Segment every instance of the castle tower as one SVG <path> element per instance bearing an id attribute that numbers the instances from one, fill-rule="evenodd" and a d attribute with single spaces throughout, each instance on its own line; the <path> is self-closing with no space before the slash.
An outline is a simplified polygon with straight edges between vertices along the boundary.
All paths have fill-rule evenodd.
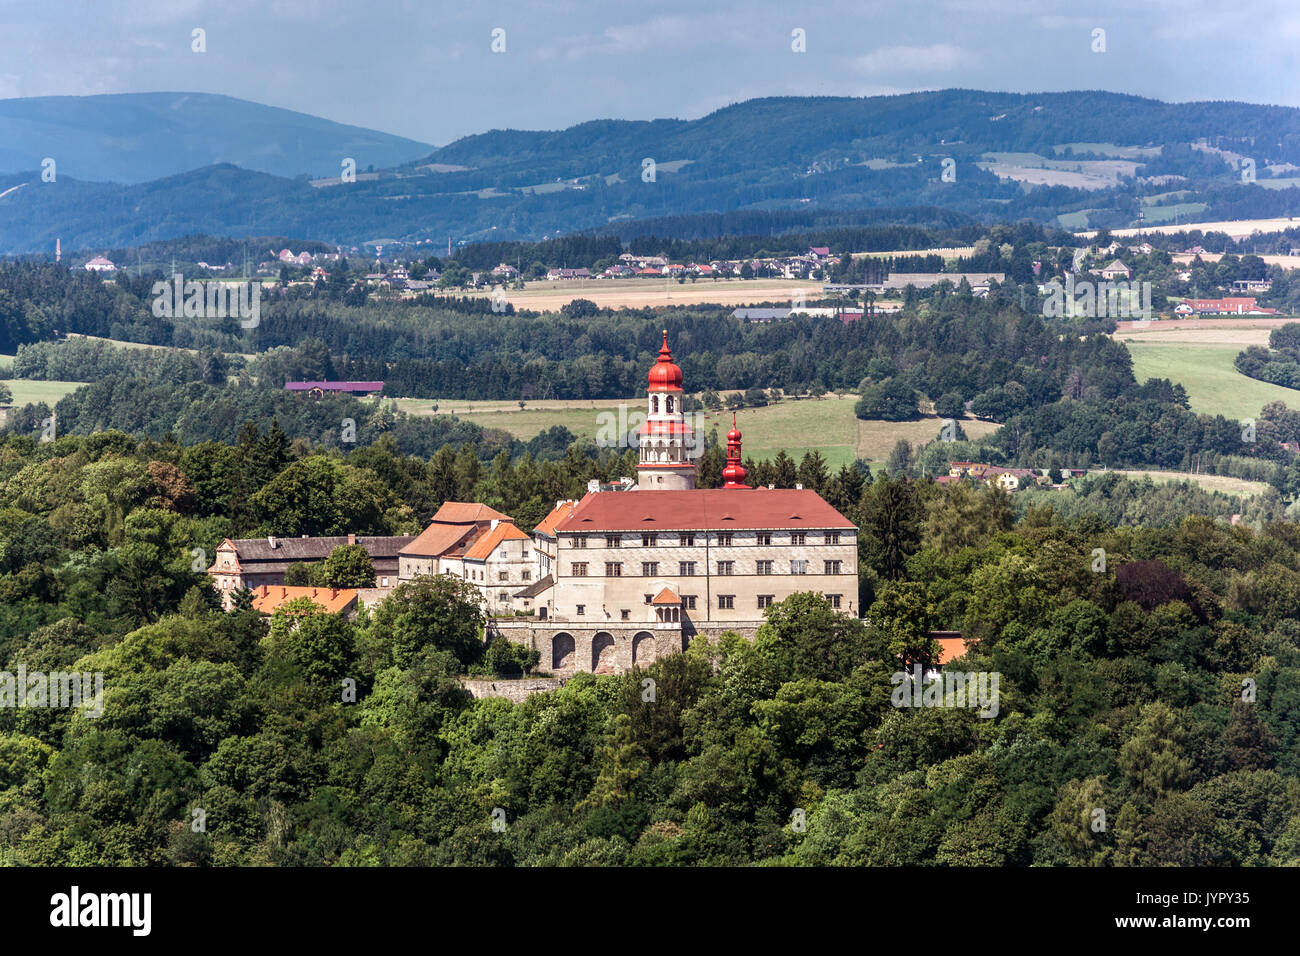
<path id="1" fill-rule="evenodd" d="M 733 412 L 733 427 L 729 432 L 727 438 L 728 446 L 726 464 L 722 473 L 724 489 L 750 489 L 745 482 L 747 471 L 741 464 L 741 433 L 736 425 L 735 412 Z"/>
<path id="2" fill-rule="evenodd" d="M 647 421 L 639 430 L 638 490 L 686 490 L 695 488 L 696 466 L 690 455 L 694 449 L 694 435 L 686 420 L 682 405 L 682 370 L 673 362 L 665 329 L 662 347 L 657 362 L 649 372 Z"/>

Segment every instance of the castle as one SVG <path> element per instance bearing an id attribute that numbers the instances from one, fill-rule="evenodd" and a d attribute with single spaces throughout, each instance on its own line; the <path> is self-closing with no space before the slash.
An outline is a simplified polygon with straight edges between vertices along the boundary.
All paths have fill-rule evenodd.
<path id="1" fill-rule="evenodd" d="M 812 489 L 749 488 L 741 461 L 741 433 L 732 421 L 721 489 L 696 489 L 693 434 L 683 409 L 682 370 L 673 362 L 666 337 L 647 384 L 648 418 L 640 430 L 636 488 L 630 491 L 591 490 L 579 501 L 563 501 L 535 528 L 531 542 L 534 576 L 530 584 L 514 593 L 514 609 L 531 612 L 531 616 L 491 621 L 493 634 L 538 649 L 541 668 L 562 676 L 579 670 L 616 674 L 681 649 L 698 634 L 712 638 L 730 629 L 752 638 L 763 620 L 765 609 L 797 592 L 816 591 L 845 614 L 857 614 L 857 528 Z"/>
<path id="2" fill-rule="evenodd" d="M 797 592 L 818 592 L 844 614 L 858 615 L 857 528 L 812 489 L 749 488 L 741 461 L 741 433 L 732 421 L 721 489 L 696 489 L 695 437 L 683 407 L 682 371 L 673 361 L 666 334 L 647 382 L 647 419 L 638 432 L 639 454 L 635 486 L 592 483 L 583 499 L 559 502 L 528 536 L 509 516 L 477 503 L 445 502 L 419 537 L 360 540 L 384 568 L 377 590 L 362 593 L 363 604 L 381 600 L 394 585 L 427 574 L 451 574 L 475 584 L 481 592 L 491 635 L 524 644 L 540 652 L 540 669 L 562 676 L 579 671 L 619 673 L 681 649 L 696 636 L 716 637 L 728 629 L 752 638 L 770 606 Z M 284 551 L 256 542 L 224 542 L 212 574 L 226 595 L 237 579 L 231 572 L 242 564 L 257 583 L 282 584 L 270 576 L 283 568 Z M 293 549 L 316 554 L 321 550 L 290 538 Z"/>

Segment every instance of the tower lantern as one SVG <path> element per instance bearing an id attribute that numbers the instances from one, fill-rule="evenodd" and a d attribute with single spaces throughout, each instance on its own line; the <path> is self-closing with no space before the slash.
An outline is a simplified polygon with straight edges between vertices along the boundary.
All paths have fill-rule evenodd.
<path id="1" fill-rule="evenodd" d="M 694 434 L 686 420 L 683 405 L 682 371 L 673 361 L 665 329 L 657 363 L 651 369 L 648 376 L 647 419 L 639 431 L 638 490 L 685 490 L 695 488 L 696 468 L 691 456 L 694 446 Z"/>

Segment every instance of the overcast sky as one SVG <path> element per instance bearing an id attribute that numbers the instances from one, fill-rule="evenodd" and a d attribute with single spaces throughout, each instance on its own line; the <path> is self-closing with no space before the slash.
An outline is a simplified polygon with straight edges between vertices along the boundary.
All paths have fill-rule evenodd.
<path id="1" fill-rule="evenodd" d="M 1300 1 L 1121 0 L 1092 3 L 1048 0 L 912 0 L 906 3 L 847 0 L 811 4 L 684 0 L 640 3 L 623 0 L 530 0 L 526 4 L 391 0 L 0 0 L 0 97 L 164 91 L 220 93 L 439 144 L 490 128 L 559 128 L 594 118 L 695 118 L 733 102 L 769 95 L 866 95 L 952 87 L 1016 91 L 1103 89 L 1177 101 L 1220 99 L 1300 106 Z M 191 51 L 193 29 L 206 30 L 206 53 Z M 505 53 L 492 53 L 492 31 L 504 29 Z M 795 29 L 805 31 L 806 53 L 792 51 Z M 1095 30 L 1104 30 L 1105 52 L 1093 52 Z"/>

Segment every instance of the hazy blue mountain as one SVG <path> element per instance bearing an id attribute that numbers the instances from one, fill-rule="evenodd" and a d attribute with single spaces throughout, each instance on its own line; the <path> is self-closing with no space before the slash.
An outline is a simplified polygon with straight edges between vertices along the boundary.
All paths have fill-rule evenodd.
<path id="1" fill-rule="evenodd" d="M 359 169 L 390 167 L 430 153 L 430 145 L 368 129 L 336 123 L 310 115 L 225 96 L 201 93 L 147 93 L 0 99 L 0 174 L 39 169 L 43 157 L 55 158 L 58 173 L 89 181 L 139 183 L 223 162 L 251 170 L 289 178 L 304 173 L 319 177 L 339 175 L 343 157 L 354 158 Z"/>
<path id="2" fill-rule="evenodd" d="M 0 252 L 49 250 L 60 236 L 66 248 L 114 248 L 197 233 L 219 236 L 290 235 L 349 245 L 380 238 L 461 242 L 539 238 L 583 230 L 620 229 L 641 219 L 670 224 L 706 214 L 809 212 L 932 207 L 987 221 L 1031 219 L 1068 228 L 1130 225 L 1140 214 L 1148 221 L 1300 215 L 1300 109 L 1227 102 L 1173 104 L 1106 92 L 1019 94 L 948 90 L 883 97 L 768 98 L 732 105 L 697 120 L 591 121 L 560 131 L 493 130 L 430 151 L 420 148 L 352 183 L 337 182 L 339 148 L 323 153 L 321 182 L 312 183 L 222 162 L 126 185 L 91 183 L 61 162 L 57 183 L 43 183 L 35 172 L 0 175 Z M 292 131 L 267 128 L 239 131 L 233 140 L 287 152 Z M 365 150 L 348 145 L 362 172 L 370 165 Z M 1256 180 L 1245 178 L 1246 159 Z"/>

